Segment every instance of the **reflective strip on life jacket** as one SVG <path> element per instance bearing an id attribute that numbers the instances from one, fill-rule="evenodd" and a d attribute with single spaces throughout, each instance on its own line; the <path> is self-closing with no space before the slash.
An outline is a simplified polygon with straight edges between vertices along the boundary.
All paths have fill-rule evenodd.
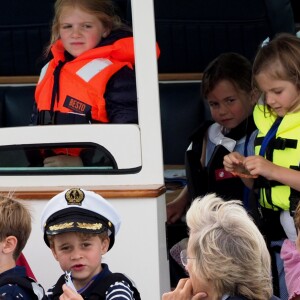
<path id="1" fill-rule="evenodd" d="M 95 59 L 85 65 L 75 73 L 85 81 L 88 82 L 95 76 L 105 68 L 112 64 L 112 62 L 111 61 L 107 59 L 103 59 L 99 58 L 100 59 Z"/>

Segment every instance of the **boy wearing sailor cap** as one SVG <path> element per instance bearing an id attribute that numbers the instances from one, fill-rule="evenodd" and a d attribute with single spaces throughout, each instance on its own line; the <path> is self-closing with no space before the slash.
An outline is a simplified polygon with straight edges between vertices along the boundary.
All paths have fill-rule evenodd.
<path id="1" fill-rule="evenodd" d="M 130 279 L 123 274 L 119 273 L 111 273 L 107 265 L 101 262 L 103 256 L 113 245 L 115 240 L 115 236 L 119 230 L 121 222 L 118 214 L 109 202 L 96 193 L 78 188 L 73 188 L 60 193 L 52 198 L 45 207 L 42 213 L 41 222 L 46 244 L 51 248 L 53 255 L 60 265 L 65 274 L 61 276 L 57 282 L 48 292 L 48 299 L 58 299 L 62 294 L 62 299 L 110 299 L 119 300 L 124 299 L 135 300 L 140 299 L 139 293 L 132 283 Z"/>

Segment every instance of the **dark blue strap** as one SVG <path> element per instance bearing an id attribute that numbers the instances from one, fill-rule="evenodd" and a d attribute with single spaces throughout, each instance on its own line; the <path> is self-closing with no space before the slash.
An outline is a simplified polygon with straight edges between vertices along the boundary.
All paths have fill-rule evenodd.
<path id="1" fill-rule="evenodd" d="M 264 138 L 262 142 L 262 143 L 259 154 L 260 156 L 264 156 L 266 151 L 266 149 L 271 139 L 275 136 L 279 126 L 283 118 L 279 117 L 281 118 L 277 118 L 268 132 Z"/>
<path id="2" fill-rule="evenodd" d="M 270 141 L 276 134 L 278 128 L 282 120 L 282 118 L 277 118 L 268 132 L 264 138 L 260 149 L 259 155 L 264 156 L 266 149 Z M 248 189 L 245 185 L 244 189 L 243 198 L 243 203 L 247 210 L 248 208 L 249 210 L 249 201 L 250 189 Z M 247 140 L 247 138 L 246 137 L 244 152 L 244 156 L 246 157 L 248 153 L 247 148 L 249 141 L 249 135 Z"/>
<path id="3" fill-rule="evenodd" d="M 243 204 L 247 211 L 249 208 L 249 201 L 250 189 L 248 187 L 244 186 L 243 195 Z M 248 155 L 248 146 L 250 138 L 250 136 L 249 134 L 247 135 L 246 136 L 244 148 L 244 156 L 247 157 Z"/>
<path id="4" fill-rule="evenodd" d="M 247 135 L 246 136 L 244 147 L 244 156 L 247 157 L 248 155 L 248 146 L 250 138 L 250 135 L 249 134 Z"/>

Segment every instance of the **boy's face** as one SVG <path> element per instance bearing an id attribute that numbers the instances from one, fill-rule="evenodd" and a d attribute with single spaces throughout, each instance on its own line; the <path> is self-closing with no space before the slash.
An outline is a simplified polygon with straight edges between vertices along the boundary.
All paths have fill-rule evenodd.
<path id="1" fill-rule="evenodd" d="M 71 271 L 73 281 L 76 288 L 78 289 L 86 285 L 91 280 L 93 276 L 97 274 L 102 270 L 101 263 L 102 255 L 107 252 L 109 245 L 109 240 L 107 239 L 102 240 L 97 236 L 82 236 L 72 232 L 55 235 L 53 247 L 51 249 L 55 258 L 59 263 L 63 271 Z"/>
<path id="2" fill-rule="evenodd" d="M 228 129 L 232 129 L 239 125 L 243 121 L 250 115 L 253 109 L 254 104 L 254 100 L 251 99 L 251 95 L 235 87 L 230 81 L 222 80 L 216 84 L 215 88 L 207 95 L 207 99 L 210 109 L 213 120 L 218 123 L 222 126 Z"/>
<path id="3" fill-rule="evenodd" d="M 103 37 L 107 37 L 109 31 L 96 16 L 81 10 L 82 9 L 71 7 L 65 7 L 62 11 L 61 15 L 59 19 L 59 34 L 64 47 L 69 53 L 75 57 L 77 57 L 86 51 L 95 48 L 100 42 Z"/>

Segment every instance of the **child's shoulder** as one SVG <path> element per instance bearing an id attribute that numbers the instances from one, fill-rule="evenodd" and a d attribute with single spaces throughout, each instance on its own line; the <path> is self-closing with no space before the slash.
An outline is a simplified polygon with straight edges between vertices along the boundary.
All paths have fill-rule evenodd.
<path id="1" fill-rule="evenodd" d="M 121 298 L 121 296 L 131 295 L 131 299 L 138 300 L 140 299 L 140 295 L 133 281 L 123 273 L 111 273 L 109 274 L 103 278 L 101 278 L 101 285 L 98 284 L 94 292 L 95 292 L 100 295 L 106 295 L 106 299 L 110 299 L 110 295 L 114 296 L 115 298 L 118 294 Z"/>
<path id="2" fill-rule="evenodd" d="M 39 299 L 46 299 L 44 291 L 42 287 L 32 279 L 25 277 L 14 275 L 15 276 L 0 276 L 0 295 L 4 295 L 8 299 L 15 299 L 20 298 L 24 300 Z"/>

